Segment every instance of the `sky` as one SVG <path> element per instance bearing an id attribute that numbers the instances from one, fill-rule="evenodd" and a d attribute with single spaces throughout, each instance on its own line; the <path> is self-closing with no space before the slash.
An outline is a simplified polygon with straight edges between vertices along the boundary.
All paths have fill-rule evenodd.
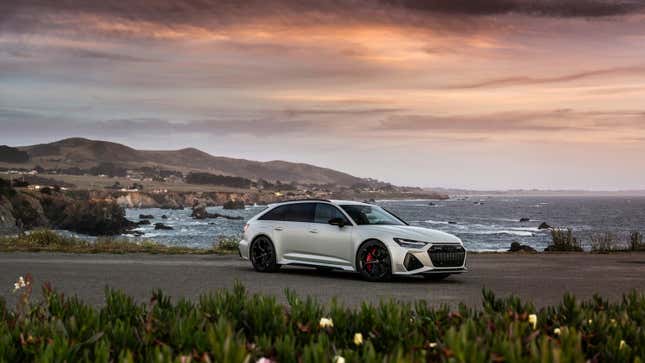
<path id="1" fill-rule="evenodd" d="M 254 159 L 304 162 L 403 185 L 479 189 L 573 189 L 606 190 L 645 189 L 645 0 L 379 0 L 259 1 L 211 0 L 23 0 L 0 2 L 0 144 L 26 145 L 79 136 L 118 142 L 140 149 L 176 149 L 193 146 L 215 155 Z"/>

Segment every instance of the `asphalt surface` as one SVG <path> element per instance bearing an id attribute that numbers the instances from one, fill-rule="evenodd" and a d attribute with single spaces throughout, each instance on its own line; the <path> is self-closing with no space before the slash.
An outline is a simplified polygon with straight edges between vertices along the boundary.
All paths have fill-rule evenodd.
<path id="1" fill-rule="evenodd" d="M 249 262 L 242 261 L 236 256 L 145 255 L 141 254 L 115 255 L 84 255 L 49 253 L 0 253 L 0 294 L 12 305 L 17 297 L 11 291 L 18 276 L 31 272 L 36 286 L 48 281 L 67 296 L 78 295 L 88 303 L 102 305 L 105 286 L 121 289 L 143 302 L 148 300 L 153 289 L 160 288 L 176 298 L 182 297 L 195 298 L 211 290 L 230 287 L 237 281 L 243 283 L 250 292 L 271 294 L 284 301 L 284 290 L 289 287 L 301 296 L 311 295 L 326 303 L 334 297 L 347 304 L 357 305 L 364 301 L 376 302 L 391 298 L 408 301 L 423 299 L 434 305 L 444 304 L 455 305 L 462 302 L 473 307 L 481 306 L 481 290 L 486 286 L 502 297 L 511 294 L 532 300 L 537 307 L 560 302 L 565 291 L 573 293 L 579 298 L 590 298 L 595 292 L 611 300 L 619 300 L 622 294 L 634 289 L 645 293 L 645 253 L 625 253 L 605 255 L 589 254 L 550 254 L 528 255 L 490 254 L 468 255 L 469 272 L 452 276 L 442 282 L 433 282 L 418 278 L 398 278 L 386 283 L 371 283 L 362 281 L 357 274 L 342 272 L 320 272 L 314 269 L 295 267 L 284 268 L 278 273 L 265 274 L 255 272 Z"/>

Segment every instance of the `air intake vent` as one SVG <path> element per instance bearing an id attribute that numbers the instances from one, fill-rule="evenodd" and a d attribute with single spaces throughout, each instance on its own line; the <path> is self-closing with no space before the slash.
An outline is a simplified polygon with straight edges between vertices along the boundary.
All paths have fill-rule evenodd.
<path id="1" fill-rule="evenodd" d="M 404 265 L 406 269 L 406 270 L 410 271 L 418 269 L 423 267 L 423 265 L 416 257 L 409 253 L 405 257 L 404 261 Z"/>
<path id="2" fill-rule="evenodd" d="M 454 245 L 434 245 L 429 249 L 428 253 L 430 258 L 432 262 L 435 267 L 460 267 L 464 264 L 466 250 L 462 246 Z"/>

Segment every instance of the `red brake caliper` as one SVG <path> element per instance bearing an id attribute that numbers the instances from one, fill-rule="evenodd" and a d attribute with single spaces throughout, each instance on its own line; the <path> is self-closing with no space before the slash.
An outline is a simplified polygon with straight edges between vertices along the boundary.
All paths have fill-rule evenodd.
<path id="1" fill-rule="evenodd" d="M 367 254 L 366 258 L 366 267 L 367 271 L 371 272 L 372 268 L 372 264 L 367 264 L 368 263 L 375 259 L 374 255 L 373 255 L 376 250 L 376 247 L 375 247 Z"/>

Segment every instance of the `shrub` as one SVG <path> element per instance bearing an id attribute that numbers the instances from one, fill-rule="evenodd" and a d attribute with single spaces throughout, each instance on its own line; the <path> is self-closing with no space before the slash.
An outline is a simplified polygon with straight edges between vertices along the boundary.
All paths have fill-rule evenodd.
<path id="1" fill-rule="evenodd" d="M 607 253 L 624 249 L 622 246 L 617 245 L 617 240 L 614 234 L 610 232 L 603 233 L 596 233 L 591 236 L 591 242 L 592 252 Z"/>
<path id="2" fill-rule="evenodd" d="M 192 172 L 187 175 L 185 179 L 186 183 L 193 184 L 206 184 L 223 186 L 246 189 L 250 187 L 252 183 L 251 179 L 247 179 L 242 177 L 237 177 L 221 175 L 217 175 L 208 173 L 200 172 Z"/>
<path id="3" fill-rule="evenodd" d="M 16 195 L 16 191 L 13 188 L 10 181 L 0 178 L 0 196 L 4 196 L 5 197 L 10 198 Z"/>
<path id="4" fill-rule="evenodd" d="M 636 251 L 645 250 L 645 246 L 643 243 L 643 237 L 641 233 L 637 231 L 635 231 L 631 233 L 630 238 L 630 248 L 632 251 Z"/>
<path id="5" fill-rule="evenodd" d="M 171 254 L 198 254 L 229 253 L 229 250 L 221 249 L 197 249 L 184 247 L 170 246 L 166 246 L 149 240 L 139 241 L 131 241 L 124 239 L 116 239 L 108 237 L 97 238 L 94 242 L 61 235 L 51 230 L 39 229 L 30 232 L 24 235 L 13 237 L 0 237 L 0 251 L 48 251 L 82 253 L 114 253 L 118 254 L 127 253 L 148 253 Z"/>
<path id="6" fill-rule="evenodd" d="M 577 239 L 573 235 L 573 231 L 569 228 L 565 230 L 555 228 L 551 230 L 552 244 L 545 249 L 545 251 L 551 251 L 549 252 L 558 251 L 574 251 L 579 252 L 583 251 L 580 244 Z"/>
<path id="7" fill-rule="evenodd" d="M 221 236 L 217 239 L 219 240 L 214 244 L 213 248 L 214 250 L 227 251 L 238 251 L 239 242 L 239 238 L 235 237 L 225 236 Z"/>
<path id="8" fill-rule="evenodd" d="M 375 305 L 365 303 L 355 310 L 332 301 L 327 307 L 310 298 L 301 298 L 287 291 L 288 306 L 282 306 L 273 296 L 251 295 L 237 283 L 234 288 L 207 293 L 194 302 L 184 299 L 174 302 L 161 291 L 154 291 L 148 304 L 143 304 L 119 291 L 105 289 L 105 303 L 100 307 L 87 304 L 75 297 L 65 297 L 49 287 L 44 288 L 42 301 L 31 303 L 27 292 L 21 293 L 28 298 L 12 312 L 0 302 L 0 361 L 13 362 L 49 361 L 188 362 L 251 362 L 264 358 L 280 362 L 330 362 L 339 356 L 350 362 L 586 362 L 640 362 L 639 357 L 645 356 L 645 295 L 634 292 L 613 303 L 596 296 L 591 301 L 578 302 L 571 295 L 565 295 L 562 303 L 539 310 L 515 297 L 497 298 L 491 291 L 484 291 L 483 309 L 475 310 L 461 305 L 455 309 L 444 306 L 435 309 L 422 301 L 411 304 L 391 300 Z M 363 339 L 354 340 L 358 332 Z"/>

